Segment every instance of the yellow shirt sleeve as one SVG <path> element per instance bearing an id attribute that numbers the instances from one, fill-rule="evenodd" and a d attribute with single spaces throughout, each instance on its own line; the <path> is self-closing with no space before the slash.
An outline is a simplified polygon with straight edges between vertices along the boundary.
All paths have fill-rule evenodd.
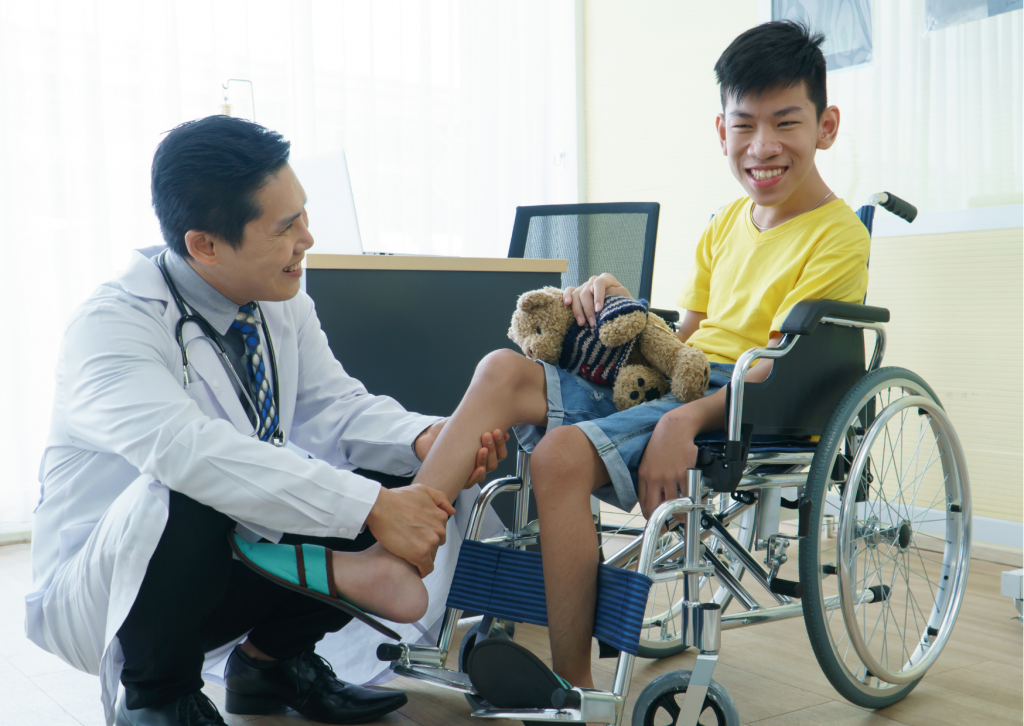
<path id="1" fill-rule="evenodd" d="M 843 229 L 819 241 L 799 277 L 795 286 L 784 299 L 772 322 L 771 332 L 778 332 L 783 322 L 793 306 L 799 302 L 812 299 L 829 299 L 847 302 L 862 302 L 867 285 L 868 270 L 867 265 L 871 239 L 864 227 Z"/>
<path id="2" fill-rule="evenodd" d="M 707 313 L 709 303 L 712 262 L 712 247 L 714 219 L 708 225 L 699 242 L 696 251 L 694 264 L 691 269 L 689 279 L 676 303 L 681 308 L 700 313 Z"/>

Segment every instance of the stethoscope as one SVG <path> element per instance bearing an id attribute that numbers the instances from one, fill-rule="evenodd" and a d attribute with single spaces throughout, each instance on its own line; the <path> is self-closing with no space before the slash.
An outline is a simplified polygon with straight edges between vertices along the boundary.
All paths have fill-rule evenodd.
<path id="1" fill-rule="evenodd" d="M 256 417 L 257 422 L 251 437 L 258 436 L 259 418 L 258 408 L 248 392 L 248 387 L 239 377 L 220 338 L 206 319 L 188 308 L 167 271 L 164 262 L 166 250 L 154 259 L 166 282 L 180 314 L 176 327 L 176 339 L 181 350 L 184 381 L 184 387 L 187 391 L 191 387 L 188 372 L 189 361 L 187 347 L 183 339 L 183 326 L 190 322 L 196 324 L 204 334 L 190 340 L 189 344 L 202 337 L 215 347 L 224 368 L 235 380 Z M 276 364 L 276 357 L 268 328 L 258 301 L 256 307 L 269 354 L 273 388 L 272 392 L 275 411 L 280 415 L 278 371 Z M 278 426 L 269 439 L 273 445 L 280 447 L 285 443 L 283 431 Z"/>

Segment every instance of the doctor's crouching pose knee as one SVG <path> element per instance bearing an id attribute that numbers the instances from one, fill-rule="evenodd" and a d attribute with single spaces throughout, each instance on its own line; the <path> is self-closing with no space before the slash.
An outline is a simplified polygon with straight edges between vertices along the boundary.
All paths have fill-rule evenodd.
<path id="1" fill-rule="evenodd" d="M 288 164 L 289 144 L 279 135 L 249 121 L 216 115 L 171 130 L 158 147 L 152 166 L 152 201 L 167 245 L 140 250 L 123 276 L 99 287 L 73 315 L 63 338 L 50 434 L 41 467 L 42 496 L 35 520 L 32 551 L 34 590 L 26 599 L 26 631 L 34 642 L 81 670 L 99 675 L 106 720 L 122 725 L 224 724 L 214 704 L 201 691 L 205 655 L 235 644 L 224 673 L 227 710 L 261 714 L 287 706 L 318 722 L 351 723 L 373 720 L 406 704 L 406 694 L 343 683 L 313 646 L 351 620 L 352 609 L 338 609 L 340 600 L 395 622 L 415 622 L 428 607 L 422 578 L 432 570 L 457 490 L 409 483 L 447 421 L 408 412 L 391 398 L 373 395 L 345 372 L 330 350 L 310 298 L 300 291 L 301 260 L 312 244 L 303 188 Z M 236 555 L 238 541 L 250 546 L 289 544 L 301 587 L 287 587 L 257 573 Z M 472 485 L 507 455 L 503 430 L 474 434 L 464 468 Z M 328 584 L 323 597 L 306 597 L 316 577 Z"/>

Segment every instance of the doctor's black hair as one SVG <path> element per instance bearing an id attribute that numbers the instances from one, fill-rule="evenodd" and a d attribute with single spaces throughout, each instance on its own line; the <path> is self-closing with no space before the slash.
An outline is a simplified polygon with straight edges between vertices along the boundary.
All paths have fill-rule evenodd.
<path id="1" fill-rule="evenodd" d="M 752 92 L 757 96 L 769 89 L 789 88 L 804 82 L 808 97 L 814 103 L 818 119 L 827 106 L 826 81 L 826 62 L 820 47 L 825 40 L 824 33 L 812 32 L 805 24 L 783 20 L 761 24 L 739 35 L 720 56 L 714 68 L 721 91 L 723 111 L 728 97 L 740 100 Z"/>
<path id="2" fill-rule="evenodd" d="M 248 120 L 219 115 L 183 123 L 169 132 L 159 145 L 154 156 L 151 173 L 152 202 L 164 239 L 172 251 L 187 259 L 189 255 L 185 243 L 185 234 L 190 230 L 200 230 L 218 235 L 235 249 L 241 246 L 245 225 L 263 214 L 254 196 L 270 177 L 288 162 L 290 145 L 280 134 Z"/>

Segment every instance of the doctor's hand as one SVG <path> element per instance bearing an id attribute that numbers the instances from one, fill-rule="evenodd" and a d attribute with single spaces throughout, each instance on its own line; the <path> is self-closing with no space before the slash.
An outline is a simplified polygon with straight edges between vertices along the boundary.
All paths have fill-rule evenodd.
<path id="1" fill-rule="evenodd" d="M 447 519 L 456 512 L 443 493 L 418 483 L 403 487 L 392 489 L 381 488 L 376 501 L 366 519 L 366 525 L 380 544 L 391 553 L 407 561 L 418 569 L 421 577 L 428 575 L 434 568 L 433 560 L 439 547 L 445 542 Z"/>
<path id="2" fill-rule="evenodd" d="M 507 443 L 510 435 L 498 429 L 492 431 L 481 434 L 481 444 L 476 454 L 474 469 L 462 488 L 469 488 L 475 484 L 483 482 L 487 474 L 496 469 L 498 464 L 507 457 Z M 416 439 L 414 445 L 415 452 L 420 461 L 424 461 L 448 420 L 447 418 L 438 421 L 420 433 Z"/>
<path id="3" fill-rule="evenodd" d="M 589 280 L 579 287 L 567 287 L 563 293 L 563 301 L 566 306 L 571 306 L 577 322 L 583 328 L 589 321 L 590 327 L 596 327 L 596 314 L 601 311 L 606 296 L 623 296 L 630 297 L 630 292 L 609 273 L 604 273 L 598 276 L 592 276 Z"/>
<path id="4" fill-rule="evenodd" d="M 464 486 L 464 489 L 484 481 L 487 474 L 495 470 L 498 464 L 507 457 L 507 442 L 509 438 L 509 434 L 503 432 L 498 428 L 491 432 L 485 432 L 481 437 L 481 447 L 477 453 L 474 471 Z"/>

